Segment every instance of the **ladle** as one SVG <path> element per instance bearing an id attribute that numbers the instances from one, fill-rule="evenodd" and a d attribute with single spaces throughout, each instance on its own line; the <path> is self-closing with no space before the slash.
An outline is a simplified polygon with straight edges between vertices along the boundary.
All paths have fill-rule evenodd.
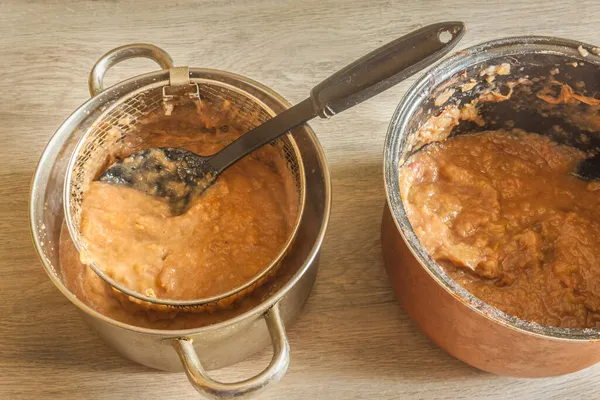
<path id="1" fill-rule="evenodd" d="M 100 177 L 100 181 L 115 185 L 127 186 L 151 195 L 166 198 L 170 204 L 172 213 L 178 215 L 186 211 L 191 197 L 200 194 L 213 184 L 221 173 L 237 161 L 292 129 L 318 116 L 328 118 L 368 99 L 386 90 L 440 59 L 454 47 L 467 30 L 462 22 L 444 22 L 430 25 L 417 30 L 387 44 L 359 59 L 328 78 L 313 88 L 308 98 L 246 133 L 217 153 L 207 157 L 198 155 L 185 149 L 168 147 L 145 149 L 134 153 L 110 166 Z"/>

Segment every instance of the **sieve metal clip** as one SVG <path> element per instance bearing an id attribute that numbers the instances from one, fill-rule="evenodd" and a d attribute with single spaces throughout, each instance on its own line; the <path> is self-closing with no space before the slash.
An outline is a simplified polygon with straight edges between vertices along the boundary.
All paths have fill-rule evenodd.
<path id="1" fill-rule="evenodd" d="M 200 99 L 200 93 L 198 84 L 191 82 L 190 77 L 189 67 L 185 66 L 181 67 L 171 67 L 169 70 L 169 76 L 170 86 L 164 86 L 162 90 L 164 100 L 170 100 L 177 96 L 186 96 L 193 99 Z"/>

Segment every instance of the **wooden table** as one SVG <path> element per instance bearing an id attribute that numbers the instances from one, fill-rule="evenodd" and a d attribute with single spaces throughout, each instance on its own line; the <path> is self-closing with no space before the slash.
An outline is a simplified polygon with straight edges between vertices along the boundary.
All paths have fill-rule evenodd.
<path id="1" fill-rule="evenodd" d="M 30 244 L 27 209 L 30 178 L 42 149 L 60 123 L 87 98 L 87 74 L 97 58 L 111 48 L 131 42 L 151 42 L 169 51 L 177 64 L 224 69 L 249 76 L 273 88 L 294 103 L 303 99 L 315 83 L 359 56 L 417 27 L 440 20 L 464 20 L 470 28 L 462 47 L 502 36 L 535 34 L 560 36 L 598 44 L 600 3 L 596 1 L 572 1 L 510 0 L 501 2 L 449 1 L 254 1 L 102 1 L 0 0 L 0 244 L 0 399 L 189 399 L 196 395 L 183 374 L 157 372 L 124 360 L 88 331 L 75 309 L 48 280 Z M 507 378 L 480 372 L 449 356 L 424 337 L 395 301 L 383 269 L 380 251 L 379 230 L 384 194 L 382 179 L 382 147 L 389 119 L 411 80 L 331 120 L 312 123 L 327 153 L 333 180 L 333 210 L 322 256 L 318 280 L 304 313 L 289 331 L 292 353 L 291 368 L 280 383 L 261 394 L 262 399 L 340 399 L 455 398 L 527 399 L 597 398 L 600 394 L 600 365 L 562 378 L 531 380 Z M 215 372 L 218 378 L 234 380 L 252 375 L 267 364 L 271 352 L 267 349 L 246 362 Z M 150 61 L 131 61 L 110 72 L 109 83 L 155 68 Z"/>

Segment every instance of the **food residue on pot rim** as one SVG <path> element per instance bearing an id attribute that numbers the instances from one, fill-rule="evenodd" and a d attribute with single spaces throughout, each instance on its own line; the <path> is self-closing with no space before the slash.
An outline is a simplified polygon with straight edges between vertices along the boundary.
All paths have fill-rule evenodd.
<path id="1" fill-rule="evenodd" d="M 600 99 L 576 93 L 569 85 L 551 79 L 550 84 L 560 86 L 560 91 L 557 97 L 552 96 L 552 87 L 547 87 L 541 90 L 536 96 L 547 103 L 554 104 L 570 104 L 583 103 L 591 106 L 600 107 Z"/>
<path id="2" fill-rule="evenodd" d="M 463 93 L 469 91 L 474 88 L 477 84 L 477 82 L 475 79 L 471 78 L 467 83 L 460 85 L 461 89 L 461 90 Z"/>
<path id="3" fill-rule="evenodd" d="M 447 102 L 455 92 L 455 89 L 451 88 L 446 90 L 436 97 L 434 103 L 435 107 L 440 106 Z"/>
<path id="4" fill-rule="evenodd" d="M 590 54 L 589 53 L 581 44 L 577 49 L 579 53 L 582 57 L 586 57 Z"/>
<path id="5" fill-rule="evenodd" d="M 437 114 L 429 118 L 422 124 L 417 133 L 413 138 L 413 149 L 419 148 L 427 144 L 443 140 L 447 138 L 460 121 L 471 121 L 480 126 L 484 126 L 485 122 L 478 112 L 477 107 L 479 103 L 488 102 L 500 102 L 508 100 L 512 96 L 514 88 L 518 85 L 531 83 L 526 77 L 521 77 L 513 81 L 509 81 L 504 84 L 508 89 L 508 94 L 502 94 L 496 82 L 492 79 L 488 81 L 488 85 L 479 91 L 479 97 L 472 100 L 468 103 L 461 105 L 459 100 L 456 104 L 449 104 Z M 434 99 L 434 106 L 438 107 L 449 101 L 456 92 L 455 87 L 449 87 L 453 82 L 459 87 L 463 93 L 472 89 L 479 83 L 471 77 L 467 83 L 457 83 L 453 78 Z M 499 65 L 491 65 L 481 70 L 478 76 L 490 78 L 499 75 L 509 75 L 511 70 L 510 64 L 503 63 Z M 462 79 L 466 79 L 466 73 L 459 75 Z"/>

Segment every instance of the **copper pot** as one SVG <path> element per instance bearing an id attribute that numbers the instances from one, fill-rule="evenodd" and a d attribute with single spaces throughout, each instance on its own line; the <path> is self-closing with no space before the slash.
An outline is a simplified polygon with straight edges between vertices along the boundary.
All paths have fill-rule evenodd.
<path id="1" fill-rule="evenodd" d="M 399 191 L 399 168 L 415 149 L 413 138 L 419 127 L 428 117 L 440 111 L 443 106 L 436 106 L 434 100 L 442 91 L 457 84 L 457 77 L 477 77 L 482 69 L 490 65 L 511 64 L 511 79 L 543 77 L 556 74 L 556 79 L 572 86 L 584 83 L 586 92 L 594 93 L 600 89 L 600 57 L 583 49 L 595 51 L 592 46 L 569 40 L 544 37 L 519 37 L 488 42 L 460 52 L 440 63 L 414 84 L 399 105 L 392 119 L 386 138 L 384 157 L 384 168 L 387 203 L 384 211 L 381 232 L 385 265 L 396 295 L 408 313 L 428 337 L 453 356 L 477 368 L 498 374 L 522 377 L 542 377 L 560 375 L 578 371 L 600 361 L 600 329 L 572 329 L 543 326 L 513 317 L 479 300 L 457 284 L 437 265 L 417 239 L 406 214 Z M 560 106 L 538 108 L 533 93 L 515 95 L 506 101 L 486 104 L 482 111 L 487 126 L 478 129 L 492 129 L 501 127 L 502 121 L 512 121 L 515 127 L 548 135 L 561 142 L 587 150 L 600 147 L 600 136 L 596 125 L 583 126 L 574 124 Z M 449 101 L 468 102 L 470 94 L 457 90 Z M 451 134 L 462 134 L 472 130 L 474 126 L 460 123 Z M 580 140 L 580 135 L 586 135 L 585 140 Z"/>

